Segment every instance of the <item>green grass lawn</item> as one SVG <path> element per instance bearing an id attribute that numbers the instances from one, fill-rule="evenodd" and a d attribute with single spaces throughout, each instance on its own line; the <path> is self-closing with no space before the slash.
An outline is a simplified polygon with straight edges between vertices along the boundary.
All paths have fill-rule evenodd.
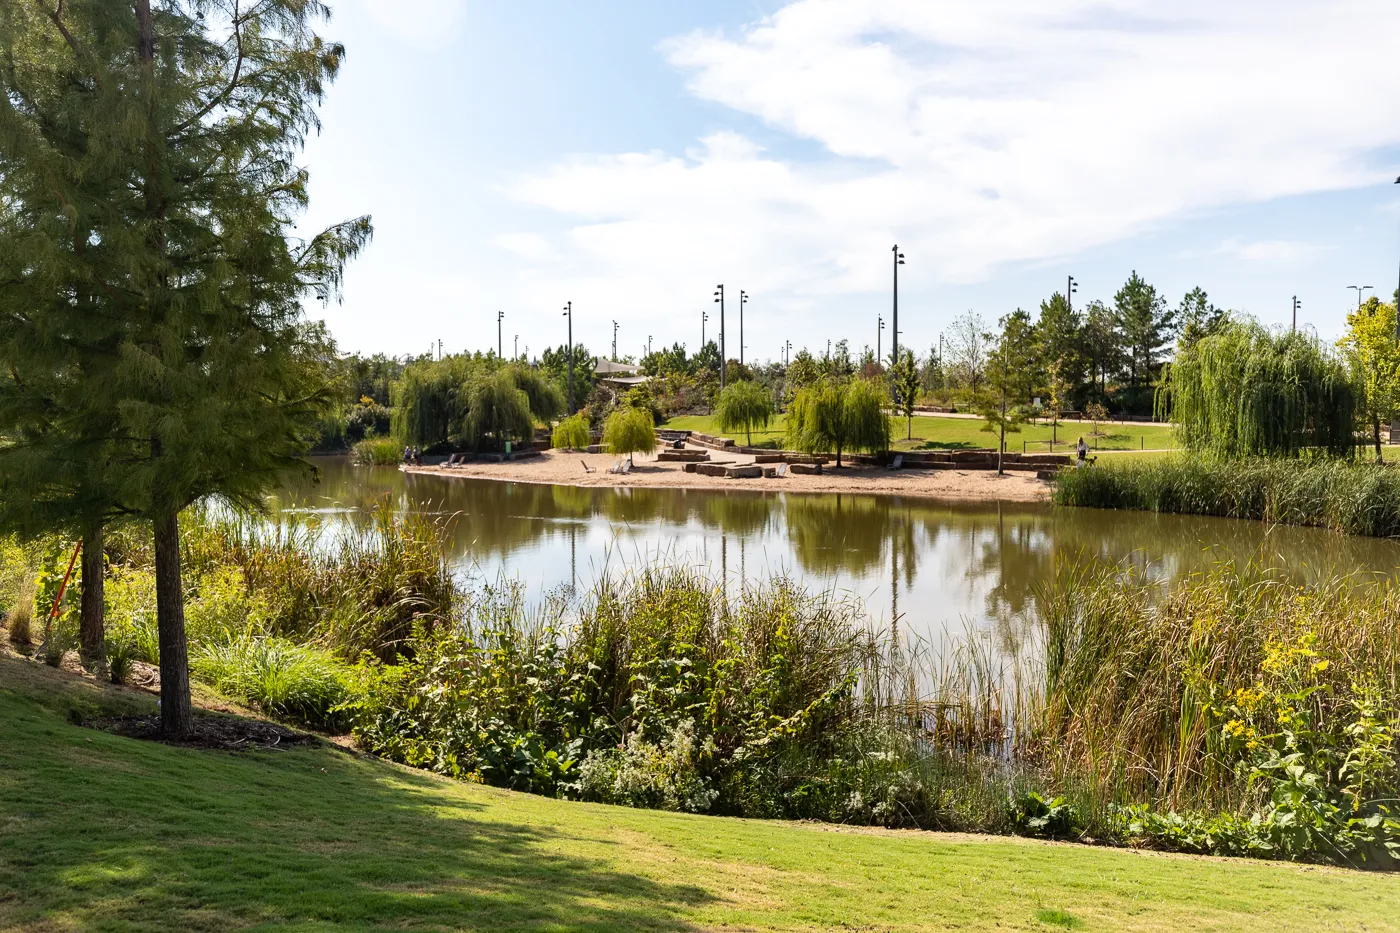
<path id="1" fill-rule="evenodd" d="M 904 418 L 894 418 L 895 450 L 984 448 L 995 447 L 994 434 L 981 431 L 982 420 L 941 416 L 916 416 L 912 423 L 913 441 L 907 439 L 908 426 Z M 1165 449 L 1176 446 L 1170 428 L 1154 425 L 1116 424 L 1099 424 L 1106 437 L 1090 438 L 1091 424 L 1065 421 L 1053 432 L 1058 441 L 1055 447 L 1056 452 L 1067 452 L 1081 435 L 1094 446 L 1104 449 Z M 1007 435 L 1007 450 L 1020 452 L 1025 441 L 1027 452 L 1048 452 L 1052 433 L 1051 425 L 1026 424 L 1019 433 Z M 713 416 L 679 416 L 669 420 L 663 427 L 734 437 L 742 445 L 745 440 L 743 432 L 721 432 L 715 427 Z M 754 446 L 778 448 L 784 444 L 785 416 L 780 414 L 765 430 L 753 432 Z"/>
<path id="2" fill-rule="evenodd" d="M 180 749 L 107 735 L 70 724 L 72 711 L 110 705 L 109 692 L 12 658 L 0 657 L 0 931 L 387 930 L 669 931 L 734 930 L 1055 930 L 1218 931 L 1395 930 L 1400 922 L 1400 878 L 1270 863 L 1177 857 L 1011 839 L 843 830 L 815 826 L 688 816 L 564 802 L 455 782 L 325 746 L 229 753 Z M 148 697 L 125 698 L 129 707 L 153 707 Z"/>

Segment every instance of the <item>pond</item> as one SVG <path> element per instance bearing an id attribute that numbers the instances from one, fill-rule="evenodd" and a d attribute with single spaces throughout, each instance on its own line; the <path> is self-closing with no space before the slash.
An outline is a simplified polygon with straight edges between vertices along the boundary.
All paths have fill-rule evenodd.
<path id="1" fill-rule="evenodd" d="M 1392 574 L 1400 567 L 1400 541 L 1345 537 L 1326 531 L 1211 518 L 1061 508 L 1017 503 L 970 503 L 887 496 L 629 488 L 581 488 L 403 474 L 395 468 L 355 466 L 345 458 L 316 458 L 321 480 L 284 488 L 270 503 L 278 514 L 321 515 L 328 523 L 363 521 L 386 494 L 397 507 L 451 516 L 450 546 L 454 563 L 464 577 L 518 579 L 532 599 L 568 586 L 586 587 L 602 573 L 658 560 L 703 567 L 733 590 L 770 574 L 789 573 L 815 588 L 836 588 L 863 599 L 872 618 L 886 624 L 893 618 L 907 634 L 937 642 L 972 629 L 1011 646 L 1018 638 L 1041 590 L 1052 578 L 1058 558 L 1131 561 L 1149 574 L 1170 579 L 1224 561 L 1261 564 L 1302 583 L 1347 573 Z"/>

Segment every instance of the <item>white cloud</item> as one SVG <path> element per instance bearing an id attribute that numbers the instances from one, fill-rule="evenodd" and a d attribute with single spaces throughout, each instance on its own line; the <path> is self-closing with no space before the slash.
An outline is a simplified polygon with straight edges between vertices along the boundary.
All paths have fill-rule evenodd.
<path id="1" fill-rule="evenodd" d="M 453 40 L 461 27 L 465 14 L 466 0 L 359 0 L 359 4 L 375 22 L 409 44 L 426 49 L 440 49 Z"/>
<path id="2" fill-rule="evenodd" d="M 570 226 L 555 242 L 559 260 L 574 270 L 576 288 L 603 291 L 624 281 L 637 305 L 690 288 L 702 295 L 717 274 L 742 278 L 791 311 L 824 293 L 884 288 L 890 244 L 897 239 L 911 258 L 910 273 L 958 283 L 984 280 L 1002 263 L 1065 257 L 1213 207 L 1374 183 L 1395 174 L 1372 163 L 1378 149 L 1400 143 L 1400 73 L 1385 56 L 1358 51 L 1357 37 L 1400 33 L 1400 5 L 1390 0 L 1184 0 L 1168 5 L 1156 0 L 983 0 L 975 5 L 949 0 L 799 0 L 733 36 L 700 31 L 665 43 L 661 51 L 688 77 L 691 93 L 822 148 L 822 159 L 779 157 L 733 132 L 715 132 L 684 155 L 650 152 L 579 157 L 517 182 L 510 191 L 520 200 L 558 212 Z M 1305 245 L 1280 241 L 1237 245 L 1241 259 L 1286 261 Z"/>
<path id="3" fill-rule="evenodd" d="M 1322 245 L 1298 241 L 1280 240 L 1265 240 L 1248 242 L 1237 238 L 1232 238 L 1222 243 L 1214 252 L 1218 255 L 1222 255 L 1249 262 L 1284 263 L 1293 263 L 1309 259 L 1330 248 Z"/>

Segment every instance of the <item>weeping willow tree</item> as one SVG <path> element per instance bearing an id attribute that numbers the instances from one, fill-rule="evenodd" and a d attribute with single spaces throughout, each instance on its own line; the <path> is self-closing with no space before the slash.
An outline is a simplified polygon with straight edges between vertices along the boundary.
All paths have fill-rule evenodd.
<path id="1" fill-rule="evenodd" d="M 889 449 L 892 431 L 887 409 L 888 399 L 880 382 L 865 379 L 839 380 L 828 378 L 799 392 L 791 405 L 787 420 L 788 442 L 799 450 L 815 453 L 834 453 L 839 469 L 843 452 L 863 450 L 878 454 Z"/>
<path id="2" fill-rule="evenodd" d="M 511 438 L 527 439 L 533 430 L 533 422 L 547 423 L 563 413 L 564 399 L 556 386 L 534 369 L 518 365 L 506 365 L 494 356 L 461 354 L 438 360 L 422 360 L 409 365 L 391 390 L 395 408 L 393 431 L 398 442 L 428 448 L 462 437 L 475 448 L 489 435 L 503 441 L 494 426 L 481 434 L 475 426 L 505 424 L 504 406 L 508 401 L 513 410 L 515 399 L 504 387 L 523 394 L 525 417 L 531 418 L 531 427 L 522 430 L 515 410 L 510 413 Z M 474 399 L 488 401 L 500 411 L 485 412 L 473 422 Z M 483 387 L 499 380 L 499 385 L 486 393 Z"/>
<path id="3" fill-rule="evenodd" d="M 528 394 L 517 386 L 513 373 L 505 371 L 479 381 L 471 388 L 463 433 L 465 442 L 478 451 L 490 446 L 503 448 L 506 441 L 527 441 L 533 433 L 534 423 Z"/>
<path id="4" fill-rule="evenodd" d="M 1233 321 L 1218 332 L 1180 350 L 1177 359 L 1165 369 L 1156 400 L 1158 415 L 1173 422 L 1186 449 L 1229 459 L 1251 456 L 1295 456 L 1308 449 L 1336 456 L 1352 456 L 1355 450 L 1354 421 L 1357 404 L 1356 391 L 1345 364 L 1313 337 L 1300 333 L 1273 333 L 1253 321 Z"/>

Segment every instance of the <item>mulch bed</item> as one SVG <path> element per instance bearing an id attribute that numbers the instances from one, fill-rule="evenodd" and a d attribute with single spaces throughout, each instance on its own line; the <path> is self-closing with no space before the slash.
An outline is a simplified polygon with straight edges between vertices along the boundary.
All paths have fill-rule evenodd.
<path id="1" fill-rule="evenodd" d="M 130 738 L 154 741 L 176 746 L 222 750 L 238 750 L 252 748 L 274 748 L 317 743 L 317 737 L 267 722 L 226 716 L 195 715 L 192 735 L 178 739 L 170 739 L 162 734 L 159 716 L 135 716 L 94 718 L 81 722 L 83 726 Z"/>

